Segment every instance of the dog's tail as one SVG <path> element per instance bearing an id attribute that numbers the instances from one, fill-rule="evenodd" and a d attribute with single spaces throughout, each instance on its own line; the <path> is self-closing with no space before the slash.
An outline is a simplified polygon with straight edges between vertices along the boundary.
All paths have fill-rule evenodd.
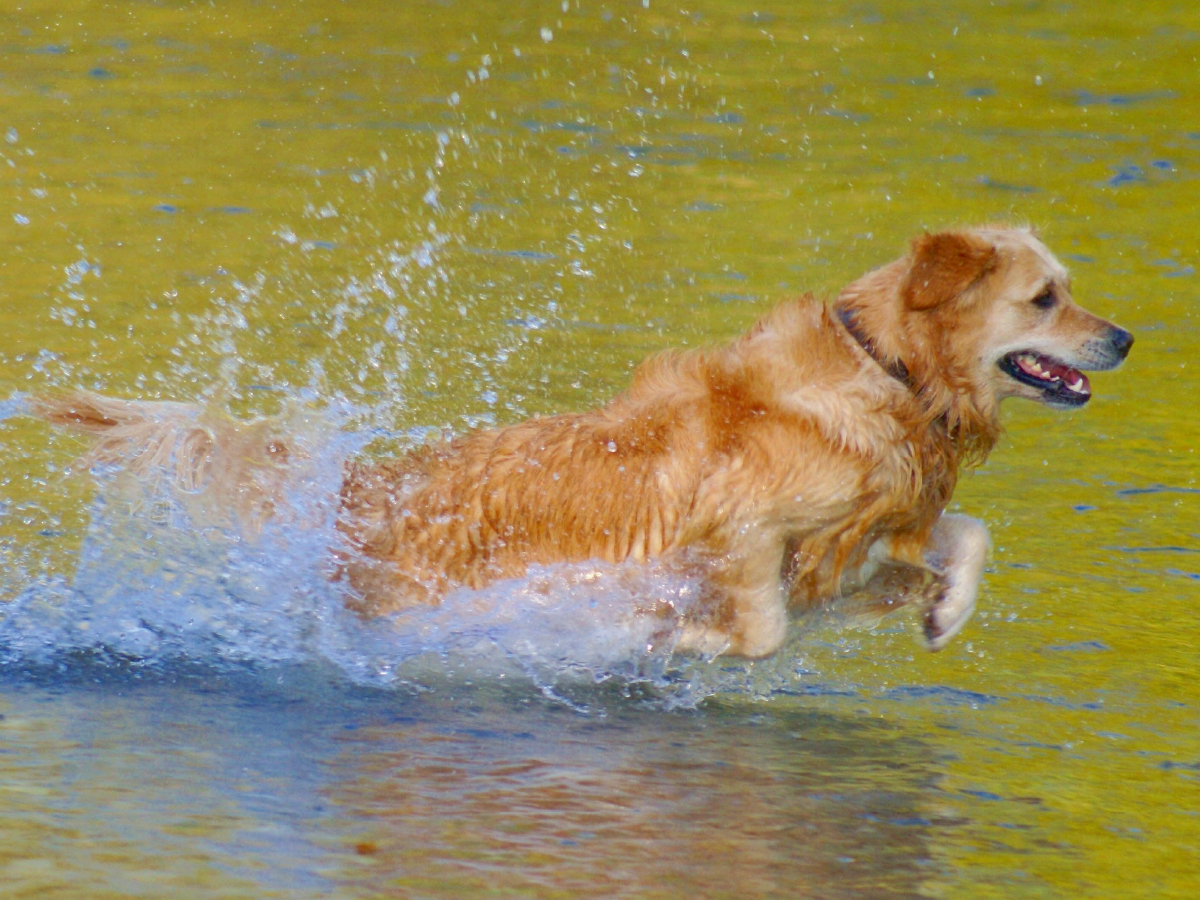
<path id="1" fill-rule="evenodd" d="M 82 390 L 65 395 L 32 399 L 30 405 L 34 414 L 53 424 L 92 435 L 96 441 L 81 461 L 84 466 L 115 466 L 156 483 L 165 477 L 169 487 L 202 500 L 207 512 L 225 519 L 231 512 L 239 523 L 256 531 L 273 514 L 289 479 L 291 466 L 298 456 L 279 419 L 238 421 L 196 405 L 176 402 L 132 401 L 110 398 Z"/>
<path id="2" fill-rule="evenodd" d="M 139 474 L 170 472 L 174 482 L 183 490 L 194 491 L 202 487 L 211 471 L 216 438 L 211 429 L 200 424 L 200 407 L 182 403 L 127 401 L 79 391 L 63 396 L 33 399 L 30 405 L 36 415 L 52 424 L 93 435 L 96 441 L 81 461 L 86 466 L 119 465 Z"/>

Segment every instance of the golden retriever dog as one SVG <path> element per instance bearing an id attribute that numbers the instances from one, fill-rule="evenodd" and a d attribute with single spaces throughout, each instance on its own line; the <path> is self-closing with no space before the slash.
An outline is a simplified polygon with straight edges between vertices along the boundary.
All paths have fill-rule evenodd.
<path id="1" fill-rule="evenodd" d="M 340 494 L 338 574 L 349 582 L 348 605 L 368 617 L 439 602 L 448 592 L 521 576 L 531 567 L 574 562 L 638 563 L 651 560 L 696 580 L 700 598 L 684 617 L 677 648 L 705 655 L 769 656 L 784 643 L 790 611 L 802 612 L 856 591 L 885 603 L 922 602 L 925 643 L 937 651 L 961 630 L 972 612 L 989 548 L 988 529 L 976 519 L 944 513 L 962 468 L 983 461 L 999 438 L 999 403 L 1016 395 L 1061 409 L 1083 406 L 1091 396 L 1085 371 L 1119 366 L 1134 340 L 1130 334 L 1075 305 L 1067 271 L 1029 229 L 987 227 L 920 236 L 906 256 L 858 278 L 828 306 L 809 297 L 784 302 L 728 344 L 652 356 L 638 367 L 627 390 L 599 410 L 538 418 L 506 427 L 469 433 L 386 461 L 356 460 L 347 465 Z M 252 520 L 271 515 L 295 459 L 277 421 L 233 422 L 186 405 L 119 401 L 82 393 L 38 402 L 41 417 L 97 436 L 92 461 L 119 461 L 137 471 L 172 470 L 172 477 Z"/>

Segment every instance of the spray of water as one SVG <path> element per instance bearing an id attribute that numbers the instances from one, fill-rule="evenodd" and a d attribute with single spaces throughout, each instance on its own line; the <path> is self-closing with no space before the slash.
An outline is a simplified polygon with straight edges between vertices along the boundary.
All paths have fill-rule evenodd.
<path id="1" fill-rule="evenodd" d="M 372 432 L 340 429 L 350 412 L 310 411 L 291 417 L 298 464 L 284 502 L 260 528 L 248 529 L 167 478 L 133 474 L 118 467 L 93 473 L 100 483 L 76 570 L 71 578 L 37 576 L 0 614 L 0 658 L 7 667 L 55 667 L 80 659 L 169 670 L 179 665 L 265 671 L 300 665 L 324 665 L 355 684 L 416 690 L 451 673 L 474 679 L 522 679 L 560 701 L 585 710 L 588 686 L 609 682 L 648 692 L 667 705 L 692 704 L 715 691 L 734 689 L 765 693 L 796 677 L 795 658 L 769 664 L 704 660 L 675 654 L 679 625 L 697 593 L 694 583 L 650 566 L 635 568 L 591 564 L 542 568 L 481 591 L 459 590 L 437 607 L 419 607 L 368 621 L 345 609 L 347 586 L 336 578 L 334 548 L 348 553 L 335 527 L 338 490 L 346 457 L 359 451 Z M 3 404 L 10 415 L 22 411 L 19 396 Z"/>
<path id="2" fill-rule="evenodd" d="M 9 666 L 60 666 L 80 658 L 153 668 L 187 665 L 264 670 L 296 664 L 329 667 L 356 684 L 416 688 L 451 671 L 489 679 L 524 679 L 551 696 L 582 707 L 577 688 L 598 683 L 645 688 L 669 703 L 691 704 L 721 689 L 765 693 L 796 681 L 796 655 L 786 652 L 765 663 L 695 659 L 675 654 L 676 627 L 693 600 L 696 585 L 648 567 L 632 573 L 588 565 L 533 571 L 525 578 L 448 596 L 443 604 L 367 621 L 345 610 L 346 585 L 336 579 L 333 550 L 344 550 L 333 522 L 344 461 L 375 441 L 397 452 L 424 439 L 426 428 L 396 426 L 413 418 L 408 407 L 417 391 L 446 393 L 446 385 L 427 383 L 437 360 L 481 401 L 434 427 L 491 425 L 500 394 L 493 374 L 514 359 L 533 334 L 559 316 L 563 279 L 593 277 L 579 261 L 589 239 L 583 226 L 565 229 L 564 258 L 575 260 L 529 299 L 518 285 L 506 309 L 489 309 L 465 287 L 446 255 L 498 252 L 467 246 L 463 232 L 448 224 L 446 173 L 461 154 L 480 153 L 467 128 L 436 129 L 420 197 L 403 219 L 410 233 L 362 256 L 358 270 L 333 287 L 309 280 L 306 253 L 330 250 L 299 225 L 277 225 L 282 275 L 212 278 L 208 304 L 189 318 L 163 369 L 137 375 L 136 390 L 243 410 L 272 413 L 289 404 L 307 409 L 296 435 L 304 460 L 275 516 L 251 533 L 163 479 L 134 478 L 118 469 L 100 473 L 77 566 L 69 577 L 30 570 L 4 580 L 24 585 L 0 610 L 0 661 Z M 80 246 L 81 259 L 66 268 L 51 316 L 65 328 L 87 328 L 92 334 L 93 360 L 69 366 L 48 350 L 29 361 L 29 379 L 41 389 L 86 384 L 104 390 L 107 375 L 101 367 L 125 332 L 110 337 L 92 321 L 102 264 Z M 473 350 L 461 341 L 430 339 L 442 328 L 479 322 L 491 316 L 507 324 Z M 276 348 L 301 327 L 328 338 L 286 363 Z M 352 218 L 325 201 L 304 213 L 313 222 Z M 287 323 L 278 317 L 279 295 L 305 298 Z M 24 412 L 20 394 L 0 403 L 0 420 Z M 173 291 L 148 304 L 148 322 L 172 306 Z M 374 189 L 376 169 L 369 166 L 351 177 Z M 551 253 L 526 254 L 539 266 L 557 258 Z M 589 214 L 573 189 L 569 199 L 585 220 Z M 51 477 L 37 489 L 53 494 Z"/>

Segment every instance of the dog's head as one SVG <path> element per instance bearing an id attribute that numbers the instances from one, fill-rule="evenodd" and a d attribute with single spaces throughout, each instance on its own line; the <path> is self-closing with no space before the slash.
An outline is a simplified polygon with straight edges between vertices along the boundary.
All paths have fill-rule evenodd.
<path id="1" fill-rule="evenodd" d="M 1130 333 L 1084 310 L 1072 300 L 1068 272 L 1030 230 L 1015 228 L 981 228 L 924 235 L 914 241 L 910 255 L 855 282 L 839 297 L 838 306 L 850 310 L 883 356 L 903 364 L 919 389 L 932 393 L 943 391 L 969 403 L 980 413 L 989 417 L 1000 400 L 1016 395 L 1061 408 L 1082 406 L 1091 398 L 1090 382 L 1082 370 L 1108 370 L 1122 363 L 1134 340 Z"/>
<path id="2" fill-rule="evenodd" d="M 923 236 L 914 242 L 911 264 L 901 287 L 901 298 L 913 316 L 928 318 L 929 332 L 938 339 L 935 355 L 956 363 L 974 386 L 989 385 L 996 400 L 1019 395 L 1057 407 L 1078 407 L 1091 399 L 1090 383 L 1081 370 L 1108 370 L 1122 363 L 1134 340 L 1130 333 L 1084 310 L 1072 299 L 1067 271 L 1032 233 L 1023 229 L 982 229 Z"/>

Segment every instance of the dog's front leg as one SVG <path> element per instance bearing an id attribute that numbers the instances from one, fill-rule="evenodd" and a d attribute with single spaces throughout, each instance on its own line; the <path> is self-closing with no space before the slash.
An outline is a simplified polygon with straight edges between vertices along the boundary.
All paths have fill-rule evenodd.
<path id="1" fill-rule="evenodd" d="M 931 651 L 940 650 L 962 630 L 973 612 L 980 583 L 990 548 L 990 540 L 986 526 L 979 520 L 964 515 L 943 514 L 935 524 L 924 549 L 925 560 L 936 574 L 936 589 L 931 603 L 924 613 L 923 626 L 925 645 Z"/>
<path id="2" fill-rule="evenodd" d="M 701 556 L 684 569 L 699 582 L 700 595 L 694 607 L 685 617 L 677 649 L 710 657 L 725 654 L 761 659 L 774 653 L 784 644 L 789 626 L 786 604 L 786 591 L 780 579 L 784 542 L 776 536 L 758 534 L 743 541 L 741 545 L 728 552 Z"/>
<path id="3" fill-rule="evenodd" d="M 776 652 L 784 643 L 788 630 L 788 619 L 782 586 L 777 579 L 774 583 L 754 587 L 746 586 L 730 587 L 702 581 L 703 601 L 699 610 L 686 616 L 675 649 L 711 658 L 725 654 L 750 658 L 763 658 Z"/>

